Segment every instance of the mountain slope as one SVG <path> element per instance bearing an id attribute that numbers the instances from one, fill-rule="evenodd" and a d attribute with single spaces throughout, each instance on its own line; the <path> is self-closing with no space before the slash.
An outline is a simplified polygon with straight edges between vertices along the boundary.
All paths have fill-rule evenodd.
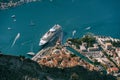
<path id="1" fill-rule="evenodd" d="M 99 72 L 95 71 L 90 71 L 80 66 L 75 66 L 75 67 L 60 69 L 62 68 L 52 68 L 40 65 L 33 61 L 29 59 L 27 59 L 22 56 L 13 56 L 0 54 L 0 80 L 116 80 L 116 78 L 110 75 L 104 75 Z"/>

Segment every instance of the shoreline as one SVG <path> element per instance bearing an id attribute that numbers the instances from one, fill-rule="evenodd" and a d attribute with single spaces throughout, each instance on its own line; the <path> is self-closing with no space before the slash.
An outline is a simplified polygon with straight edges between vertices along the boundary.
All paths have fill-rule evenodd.
<path id="1" fill-rule="evenodd" d="M 0 10 L 4 10 L 15 7 L 25 4 L 33 2 L 41 2 L 41 0 L 29 0 L 25 1 L 23 0 L 19 0 L 21 1 L 11 2 L 13 1 L 5 2 L 0 2 Z"/>

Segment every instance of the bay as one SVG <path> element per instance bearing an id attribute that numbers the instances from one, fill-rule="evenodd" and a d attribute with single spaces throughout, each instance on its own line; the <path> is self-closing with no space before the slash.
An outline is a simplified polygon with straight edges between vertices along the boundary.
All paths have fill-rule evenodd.
<path id="1" fill-rule="evenodd" d="M 31 51 L 31 45 L 33 49 L 32 49 L 35 53 L 39 51 L 40 47 L 38 46 L 40 38 L 44 35 L 44 33 L 48 31 L 54 24 L 58 24 L 62 26 L 64 32 L 64 36 L 63 41 L 64 43 L 67 38 L 72 36 L 72 31 L 76 30 L 75 38 L 76 37 L 80 37 L 88 32 L 91 32 L 97 35 L 101 35 L 110 36 L 116 38 L 120 38 L 120 9 L 119 11 L 120 5 L 119 6 L 120 1 L 118 0 L 71 0 L 53 0 L 52 2 L 48 0 L 43 0 L 40 2 L 34 2 L 26 4 L 12 8 L 5 10 L 1 10 L 0 13 L 0 51 L 1 51 L 5 54 L 19 55 L 23 55 L 27 57 L 27 52 Z M 20 35 L 19 39 L 17 39 L 15 44 L 12 48 L 11 46 L 15 38 L 18 33 L 20 33 Z M 15 19 L 10 16 L 15 15 L 15 17 L 16 21 L 13 20 Z M 33 26 L 29 24 L 31 24 L 31 20 L 35 25 Z M 90 27 L 91 28 L 87 30 L 88 27 Z M 12 29 L 7 29 L 10 27 Z"/>

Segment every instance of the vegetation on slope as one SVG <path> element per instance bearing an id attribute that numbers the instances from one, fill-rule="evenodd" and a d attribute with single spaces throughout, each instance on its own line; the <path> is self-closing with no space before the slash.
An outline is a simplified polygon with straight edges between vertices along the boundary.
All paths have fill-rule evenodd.
<path id="1" fill-rule="evenodd" d="M 73 44 L 77 46 L 75 47 L 80 47 L 78 46 L 82 44 L 82 42 L 86 42 L 87 43 L 87 47 L 93 47 L 93 42 L 94 44 L 96 40 L 95 39 L 93 36 L 85 35 L 84 37 L 80 38 L 75 38 L 69 39 L 66 41 L 71 41 L 72 43 Z"/>

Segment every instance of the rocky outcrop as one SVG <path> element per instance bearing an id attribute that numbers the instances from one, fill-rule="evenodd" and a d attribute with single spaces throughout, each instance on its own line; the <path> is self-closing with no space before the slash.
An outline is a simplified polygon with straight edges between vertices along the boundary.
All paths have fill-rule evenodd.
<path id="1" fill-rule="evenodd" d="M 106 75 L 96 71 L 90 71 L 86 69 L 81 66 L 76 66 L 69 68 L 62 68 L 64 69 L 59 68 L 55 67 L 57 68 L 52 68 L 37 64 L 37 63 L 29 59 L 22 56 L 13 56 L 0 54 L 0 80 L 116 80 L 116 78 L 110 75 Z"/>

